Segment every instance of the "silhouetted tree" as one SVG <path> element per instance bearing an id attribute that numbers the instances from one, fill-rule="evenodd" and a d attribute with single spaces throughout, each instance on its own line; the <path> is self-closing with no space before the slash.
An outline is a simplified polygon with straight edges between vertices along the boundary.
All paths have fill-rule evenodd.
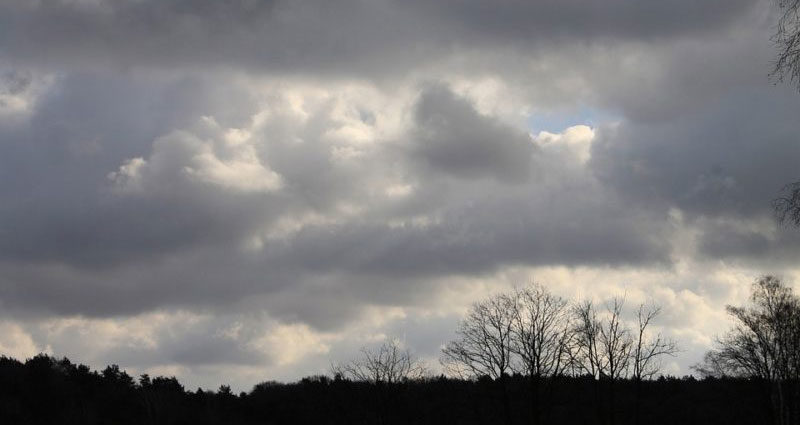
<path id="1" fill-rule="evenodd" d="M 575 307 L 576 323 L 576 348 L 574 357 L 578 364 L 587 373 L 597 379 L 607 379 L 614 380 L 622 378 L 627 375 L 630 363 L 634 339 L 629 328 L 624 325 L 621 315 L 624 304 L 624 300 L 620 298 L 613 298 L 606 306 L 604 317 L 599 317 L 592 301 L 585 301 Z"/>
<path id="2" fill-rule="evenodd" d="M 771 39 L 778 50 L 778 54 L 771 76 L 781 82 L 788 80 L 793 85 L 800 89 L 800 0 L 777 0 L 776 3 L 780 10 L 780 17 L 777 24 L 777 30 Z M 773 201 L 773 208 L 780 223 L 786 223 L 796 226 L 800 226 L 800 182 L 795 182 L 787 185 L 782 189 L 783 194 Z"/>
<path id="3" fill-rule="evenodd" d="M 393 384 L 362 382 L 314 375 L 293 383 L 265 382 L 257 385 L 249 392 L 235 395 L 223 386 L 217 391 L 184 391 L 177 379 L 147 376 L 131 387 L 117 377 L 125 371 L 112 367 L 105 374 L 66 360 L 43 355 L 21 362 L 0 355 L 0 423 L 19 425 L 101 425 L 182 424 L 205 425 L 315 425 L 376 424 L 376 394 L 388 388 L 403 389 L 396 392 L 396 404 L 382 419 L 385 424 L 439 425 L 443 423 L 469 425 L 493 425 L 503 421 L 503 413 L 493 397 L 485 397 L 491 391 L 496 391 L 498 381 L 488 377 L 466 380 L 444 377 L 407 380 Z M 763 398 L 758 380 L 726 377 L 698 380 L 691 377 L 678 378 L 661 376 L 656 380 L 643 380 L 648 389 L 643 399 L 643 423 L 650 425 L 671 425 L 684 423 L 746 425 L 770 422 L 758 404 Z M 600 422 L 586 418 L 584 412 L 591 408 L 591 391 L 594 378 L 561 376 L 543 378 L 557 387 L 552 400 L 552 414 L 543 423 L 574 425 Z M 526 377 L 515 374 L 506 378 L 513 422 L 520 425 L 526 417 L 521 406 L 530 401 Z M 631 406 L 634 395 L 632 381 L 620 380 L 617 394 L 620 405 Z M 155 395 L 152 416 L 148 415 L 140 398 L 144 394 Z M 631 409 L 620 410 L 617 420 L 622 424 L 634 423 Z"/>
<path id="4" fill-rule="evenodd" d="M 514 292 L 511 350 L 521 358 L 521 369 L 527 374 L 540 377 L 561 375 L 566 369 L 570 360 L 569 348 L 572 335 L 572 320 L 568 307 L 568 301 L 550 293 L 542 286 L 538 284 L 534 284 Z"/>
<path id="5" fill-rule="evenodd" d="M 782 191 L 782 195 L 772 201 L 772 206 L 779 224 L 788 224 L 796 227 L 800 226 L 800 182 L 795 182 L 785 186 Z"/>
<path id="6" fill-rule="evenodd" d="M 390 423 L 398 413 L 397 405 L 399 388 L 396 384 L 421 379 L 427 375 L 427 369 L 422 361 L 418 359 L 396 338 L 388 338 L 378 349 L 362 348 L 360 357 L 344 364 L 332 365 L 331 370 L 335 377 L 352 379 L 356 382 L 374 384 L 377 391 L 373 392 L 374 399 L 372 403 L 378 408 L 375 421 L 380 424 Z"/>
<path id="7" fill-rule="evenodd" d="M 673 339 L 666 338 L 659 333 L 655 335 L 650 335 L 648 329 L 654 320 L 661 312 L 661 307 L 654 304 L 649 305 L 641 304 L 637 312 L 638 326 L 636 330 L 635 341 L 632 351 L 632 375 L 635 380 L 640 381 L 644 379 L 650 379 L 659 373 L 661 367 L 660 358 L 665 355 L 674 356 L 678 351 L 677 343 Z"/>
<path id="8" fill-rule="evenodd" d="M 354 380 L 375 383 L 380 382 L 390 384 L 409 379 L 420 379 L 426 375 L 427 369 L 422 361 L 418 359 L 396 338 L 389 338 L 379 348 L 373 349 L 362 347 L 360 357 L 344 364 L 332 365 L 331 370 L 334 375 L 339 375 Z"/>
<path id="9" fill-rule="evenodd" d="M 776 0 L 781 13 L 777 26 L 777 30 L 772 39 L 778 50 L 777 60 L 775 62 L 775 66 L 771 75 L 779 81 L 783 81 L 787 80 L 800 88 L 800 0 Z"/>
<path id="10" fill-rule="evenodd" d="M 634 339 L 629 328 L 624 325 L 621 315 L 624 304 L 624 300 L 620 298 L 615 298 L 607 303 L 603 317 L 599 317 L 592 301 L 585 301 L 575 307 L 576 323 L 576 342 L 574 356 L 576 363 L 587 373 L 597 380 L 595 394 L 599 419 L 614 424 L 614 412 L 616 404 L 616 381 L 627 376 L 632 357 L 632 351 Z M 600 390 L 603 383 L 607 383 L 608 408 L 604 416 L 603 412 Z"/>
<path id="11" fill-rule="evenodd" d="M 769 392 L 775 412 L 774 418 L 777 424 L 798 423 L 798 389 L 797 382 L 800 377 L 800 301 L 793 291 L 774 276 L 765 276 L 758 279 L 753 286 L 750 306 L 742 307 L 727 306 L 727 311 L 736 321 L 734 327 L 726 334 L 718 338 L 715 349 L 706 354 L 703 363 L 694 368 L 706 376 L 728 376 L 756 378 L 770 383 Z"/>
<path id="12" fill-rule="evenodd" d="M 510 404 L 508 395 L 507 380 L 508 374 L 514 370 L 515 364 L 513 345 L 513 330 L 516 312 L 516 303 L 515 298 L 503 293 L 473 304 L 456 331 L 458 338 L 446 344 L 442 351 L 441 361 L 447 370 L 461 376 L 488 376 L 500 382 L 504 417 L 507 424 L 511 422 Z"/>
<path id="13" fill-rule="evenodd" d="M 442 351 L 441 361 L 447 370 L 459 376 L 471 376 L 475 377 L 486 375 L 494 379 L 499 379 L 513 371 L 514 366 L 513 333 L 516 306 L 514 298 L 504 294 L 500 294 L 472 305 L 465 318 L 461 321 L 456 333 L 459 338 L 448 343 Z"/>
<path id="14" fill-rule="evenodd" d="M 520 369 L 529 377 L 531 396 L 531 415 L 534 423 L 540 423 L 542 401 L 549 406 L 548 399 L 542 400 L 542 378 L 561 376 L 570 364 L 570 345 L 573 338 L 571 319 L 567 300 L 549 293 L 544 287 L 538 284 L 533 284 L 525 288 L 517 290 L 512 294 L 514 298 L 512 324 L 511 351 L 520 357 Z M 543 389 L 547 396 L 552 387 Z"/>
<path id="15" fill-rule="evenodd" d="M 673 356 L 679 351 L 675 341 L 664 337 L 659 333 L 654 336 L 650 335 L 648 330 L 653 320 L 661 313 L 661 307 L 654 304 L 647 305 L 640 304 L 637 314 L 638 326 L 636 330 L 635 341 L 632 351 L 632 376 L 636 383 L 635 422 L 639 425 L 641 413 L 642 383 L 643 379 L 651 379 L 660 371 L 661 365 L 660 358 L 666 355 Z"/>

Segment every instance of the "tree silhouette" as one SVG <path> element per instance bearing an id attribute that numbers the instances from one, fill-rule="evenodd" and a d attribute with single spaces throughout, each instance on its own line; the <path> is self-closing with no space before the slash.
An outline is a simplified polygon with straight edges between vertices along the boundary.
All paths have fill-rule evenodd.
<path id="1" fill-rule="evenodd" d="M 702 364 L 695 366 L 696 370 L 707 376 L 731 376 L 753 378 L 769 383 L 768 391 L 774 410 L 775 423 L 782 424 L 797 423 L 800 419 L 798 415 L 798 378 L 800 378 L 800 300 L 791 289 L 774 276 L 765 276 L 758 279 L 753 286 L 749 306 L 743 307 L 728 306 L 727 311 L 736 321 L 734 327 L 726 334 L 717 339 L 717 347 L 706 354 Z"/>
<path id="2" fill-rule="evenodd" d="M 568 301 L 550 293 L 541 285 L 535 283 L 525 288 L 516 290 L 512 294 L 514 302 L 511 349 L 520 359 L 521 369 L 529 378 L 531 395 L 531 415 L 534 423 L 539 423 L 543 404 L 549 406 L 553 385 L 542 388 L 542 378 L 560 376 L 569 367 L 571 358 L 570 352 L 573 335 Z"/>
<path id="3" fill-rule="evenodd" d="M 661 307 L 654 304 L 647 305 L 641 304 L 637 312 L 638 328 L 636 329 L 635 342 L 631 353 L 632 373 L 633 378 L 638 381 L 645 379 L 650 379 L 659 373 L 661 367 L 660 360 L 664 355 L 673 356 L 679 351 L 675 341 L 664 337 L 659 333 L 654 336 L 649 335 L 648 329 L 654 320 L 661 312 Z"/>
<path id="4" fill-rule="evenodd" d="M 505 294 L 500 294 L 472 305 L 467 315 L 461 322 L 456 332 L 458 338 L 448 343 L 442 351 L 441 363 L 450 371 L 459 376 L 472 376 L 477 377 L 485 375 L 497 380 L 513 371 L 513 333 L 515 314 L 515 299 Z"/>
<path id="5" fill-rule="evenodd" d="M 624 298 L 616 297 L 606 303 L 604 314 L 599 315 L 592 301 L 585 301 L 575 306 L 574 311 L 576 317 L 574 362 L 595 380 L 594 392 L 597 409 L 598 421 L 614 424 L 615 416 L 617 381 L 624 378 L 629 374 L 634 352 L 635 340 L 631 330 L 622 320 Z M 603 399 L 607 399 L 608 408 L 604 409 Z"/>
<path id="6" fill-rule="evenodd" d="M 620 298 L 613 298 L 606 306 L 604 317 L 599 317 L 592 301 L 585 301 L 575 307 L 576 323 L 576 347 L 575 358 L 584 371 L 597 379 L 605 379 L 616 380 L 626 376 L 631 361 L 631 357 L 634 340 L 630 329 L 623 324 L 621 315 L 624 304 L 624 300 Z"/>
<path id="7" fill-rule="evenodd" d="M 380 382 L 390 384 L 409 379 L 420 379 L 426 375 L 427 369 L 422 361 L 416 358 L 409 349 L 403 347 L 402 343 L 397 338 L 389 338 L 379 348 L 373 349 L 362 347 L 360 357 L 344 364 L 332 365 L 331 370 L 333 374 L 354 380 L 375 383 Z"/>
<path id="8" fill-rule="evenodd" d="M 800 90 L 800 0 L 776 0 L 777 5 L 780 10 L 780 17 L 777 24 L 777 30 L 771 39 L 778 50 L 778 54 L 771 76 L 780 82 L 787 81 Z M 800 182 L 794 182 L 785 186 L 782 191 L 782 195 L 774 200 L 772 205 L 779 223 L 787 223 L 796 227 L 800 226 Z"/>
<path id="9" fill-rule="evenodd" d="M 649 335 L 648 329 L 654 320 L 661 312 L 661 307 L 655 304 L 646 305 L 640 304 L 637 314 L 638 326 L 636 330 L 635 341 L 632 351 L 632 376 L 636 384 L 635 421 L 638 425 L 641 420 L 642 381 L 654 377 L 661 369 L 660 358 L 666 355 L 673 356 L 678 352 L 677 343 L 673 340 L 664 337 L 659 333 L 654 336 Z"/>
<path id="10" fill-rule="evenodd" d="M 777 4 L 780 10 L 781 15 L 778 21 L 776 33 L 773 35 L 772 40 L 778 50 L 778 53 L 774 68 L 771 75 L 779 81 L 788 81 L 800 89 L 800 0 L 778 0 Z"/>
<path id="11" fill-rule="evenodd" d="M 513 344 L 513 330 L 515 322 L 516 300 L 507 294 L 499 294 L 480 302 L 474 303 L 456 331 L 458 339 L 450 342 L 443 348 L 441 361 L 447 370 L 460 376 L 470 376 L 474 377 L 487 376 L 500 382 L 504 419 L 507 424 L 511 424 L 511 411 L 507 385 L 507 377 L 515 368 Z"/>
<path id="12" fill-rule="evenodd" d="M 772 205 L 777 219 L 780 224 L 788 224 L 796 227 L 800 225 L 800 182 L 794 182 L 785 186 L 782 191 L 782 195 L 772 201 Z"/>

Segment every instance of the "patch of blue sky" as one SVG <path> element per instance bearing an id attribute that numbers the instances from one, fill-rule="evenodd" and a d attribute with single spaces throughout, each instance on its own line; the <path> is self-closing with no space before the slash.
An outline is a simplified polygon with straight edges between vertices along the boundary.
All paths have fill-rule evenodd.
<path id="1" fill-rule="evenodd" d="M 528 130 L 533 134 L 537 134 L 542 131 L 546 131 L 552 133 L 560 133 L 570 127 L 578 125 L 586 125 L 593 128 L 605 123 L 615 122 L 619 120 L 619 116 L 612 111 L 599 109 L 590 107 L 583 105 L 570 109 L 564 109 L 540 113 L 535 113 L 528 116 L 527 121 Z"/>

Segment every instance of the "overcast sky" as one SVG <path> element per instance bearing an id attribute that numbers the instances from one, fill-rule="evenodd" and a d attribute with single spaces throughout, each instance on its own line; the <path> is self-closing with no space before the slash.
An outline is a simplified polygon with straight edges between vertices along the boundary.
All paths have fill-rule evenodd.
<path id="1" fill-rule="evenodd" d="M 629 307 L 651 299 L 663 306 L 658 328 L 678 341 L 683 351 L 665 364 L 665 373 L 686 374 L 729 323 L 723 306 L 744 301 L 754 278 L 772 272 L 793 284 L 800 278 L 800 231 L 777 227 L 769 206 L 784 184 L 800 179 L 800 92 L 768 79 L 775 51 L 769 40 L 777 19 L 770 0 L 534 0 L 308 0 L 0 0 L 0 353 L 25 358 L 43 351 L 101 368 L 113 362 L 134 373 L 175 375 L 190 388 L 228 383 L 242 391 L 263 380 L 291 380 L 328 371 L 330 363 L 356 357 L 359 348 L 395 336 L 433 365 L 470 302 L 534 279 L 564 297 L 604 299 L 625 293 Z"/>

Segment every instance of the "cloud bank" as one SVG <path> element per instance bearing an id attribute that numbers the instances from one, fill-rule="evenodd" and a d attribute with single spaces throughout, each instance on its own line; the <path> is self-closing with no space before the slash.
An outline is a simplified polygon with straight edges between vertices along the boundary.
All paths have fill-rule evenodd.
<path id="1" fill-rule="evenodd" d="M 796 231 L 776 228 L 769 205 L 784 184 L 796 179 L 799 94 L 770 83 L 772 11 L 769 2 L 730 1 L 645 3 L 630 1 L 456 1 L 445 4 L 391 0 L 326 2 L 61 0 L 28 2 L 0 1 L 0 316 L 1 352 L 22 357 L 46 350 L 100 367 L 113 362 L 137 372 L 176 374 L 191 385 L 215 386 L 225 380 L 241 390 L 265 379 L 293 379 L 318 372 L 387 336 L 401 336 L 422 357 L 435 360 L 467 305 L 485 295 L 535 278 L 562 296 L 602 298 L 625 292 L 632 304 L 650 298 L 664 305 L 663 330 L 680 341 L 686 352 L 666 371 L 685 374 L 724 326 L 724 304 L 742 301 L 754 276 L 771 271 L 793 279 L 800 247 Z"/>

